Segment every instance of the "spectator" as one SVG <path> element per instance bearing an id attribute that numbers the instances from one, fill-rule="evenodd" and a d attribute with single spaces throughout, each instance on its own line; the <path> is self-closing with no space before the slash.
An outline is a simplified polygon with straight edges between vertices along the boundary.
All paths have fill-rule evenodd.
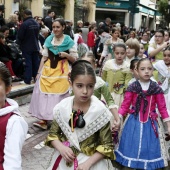
<path id="1" fill-rule="evenodd" d="M 45 28 L 42 28 L 40 31 L 39 36 L 39 40 L 41 44 L 42 48 L 43 47 L 45 40 L 48 36 L 49 34 L 49 30 Z"/>
<path id="2" fill-rule="evenodd" d="M 6 25 L 9 27 L 9 34 L 8 39 L 12 41 L 16 40 L 16 37 L 18 29 L 18 24 L 17 26 L 18 19 L 18 15 L 14 14 L 11 14 L 8 19 L 8 21 Z"/>
<path id="3" fill-rule="evenodd" d="M 69 20 L 65 20 L 66 26 L 66 28 L 64 30 L 64 34 L 69 35 L 73 40 L 74 38 L 74 33 L 72 29 L 72 22 Z"/>
<path id="4" fill-rule="evenodd" d="M 1 4 L 0 7 L 0 26 L 1 28 L 4 24 L 5 26 L 5 20 L 3 14 L 5 9 L 4 5 Z"/>
<path id="5" fill-rule="evenodd" d="M 110 27 L 111 21 L 111 19 L 110 18 L 106 18 L 102 27 L 101 27 L 104 31 L 105 29 L 105 27 Z"/>
<path id="6" fill-rule="evenodd" d="M 81 28 L 82 32 L 82 37 L 83 39 L 85 44 L 87 44 L 87 37 L 89 30 L 89 22 L 85 22 L 83 27 Z"/>
<path id="7" fill-rule="evenodd" d="M 22 55 L 24 59 L 25 57 L 25 68 L 24 77 L 24 81 L 26 84 L 30 84 L 32 79 L 32 76 L 35 80 L 39 66 L 39 48 L 38 39 L 39 31 L 39 27 L 38 23 L 34 20 L 32 16 L 32 12 L 28 9 L 27 8 L 24 12 L 24 21 L 20 27 L 19 31 L 18 32 L 18 37 L 17 41 L 19 44 L 22 51 Z"/>
<path id="8" fill-rule="evenodd" d="M 17 77 L 16 76 L 13 70 L 12 65 L 12 61 L 9 59 L 11 58 L 10 53 L 10 48 L 6 45 L 5 38 L 4 34 L 2 33 L 0 33 L 0 55 L 1 53 L 0 57 L 0 61 L 4 63 L 10 72 L 12 79 L 13 82 L 20 81 L 21 79 Z"/>
<path id="9" fill-rule="evenodd" d="M 44 20 L 44 24 L 50 29 L 51 32 L 52 30 L 52 25 L 54 14 L 55 14 L 54 11 L 50 10 L 48 10 L 48 15 L 46 16 Z"/>
<path id="10" fill-rule="evenodd" d="M 88 34 L 87 40 L 87 44 L 89 48 L 89 50 L 93 51 L 95 46 L 95 37 L 96 27 L 95 26 L 91 26 L 91 30 Z"/>
<path id="11" fill-rule="evenodd" d="M 83 26 L 83 21 L 79 20 L 78 22 L 77 20 L 77 29 L 84 27 Z"/>

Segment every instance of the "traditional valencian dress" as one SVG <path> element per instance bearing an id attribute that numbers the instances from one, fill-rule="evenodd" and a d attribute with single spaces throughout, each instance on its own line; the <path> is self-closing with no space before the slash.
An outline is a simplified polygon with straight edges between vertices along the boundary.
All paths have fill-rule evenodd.
<path id="1" fill-rule="evenodd" d="M 158 83 L 161 87 L 164 92 L 165 99 L 167 108 L 167 109 L 170 116 L 170 67 L 167 67 L 164 62 L 163 60 L 159 60 L 161 61 L 157 61 L 153 66 L 158 72 L 158 77 L 157 81 Z"/>
<path id="2" fill-rule="evenodd" d="M 41 72 L 40 77 L 36 82 L 32 96 L 31 102 L 30 104 L 29 113 L 41 120 L 53 120 L 53 116 L 52 111 L 55 105 L 61 101 L 63 99 L 69 96 L 69 89 L 70 87 L 68 79 L 68 73 L 70 72 L 70 68 L 68 60 L 65 58 L 60 58 L 58 54 L 61 52 L 65 52 L 69 53 L 73 57 L 77 58 L 77 52 L 75 47 L 74 46 L 74 41 L 68 35 L 64 35 L 64 39 L 62 43 L 59 45 L 55 45 L 54 39 L 54 35 L 50 35 L 46 40 L 44 46 L 43 56 L 47 56 L 48 57 L 46 62 L 45 62 Z"/>
<path id="3" fill-rule="evenodd" d="M 115 61 L 115 59 L 111 59 L 106 62 L 103 68 L 102 79 L 107 83 L 110 93 L 111 93 L 116 105 L 120 106 L 123 100 L 123 96 L 126 88 L 127 88 L 128 83 L 131 79 L 132 77 L 132 73 L 131 75 L 130 70 L 128 64 L 127 65 L 126 61 L 123 61 L 122 65 L 117 65 Z"/>
<path id="4" fill-rule="evenodd" d="M 94 89 L 94 94 L 99 100 L 103 100 L 104 97 L 104 100 L 106 103 L 109 109 L 114 108 L 118 108 L 117 104 L 116 106 L 115 104 L 112 96 L 108 88 L 108 86 L 107 86 L 105 81 L 102 80 L 104 79 L 100 78 L 102 77 L 96 76 L 96 83 Z"/>
<path id="5" fill-rule="evenodd" d="M 165 133 L 161 125 L 160 127 L 160 120 L 158 119 L 158 115 L 155 110 L 157 106 L 163 120 L 165 122 L 170 120 L 170 118 L 167 112 L 165 101 L 162 89 L 160 87 L 157 83 L 151 80 L 145 83 L 138 81 L 136 81 L 129 86 L 126 91 L 124 100 L 119 111 L 120 116 L 124 116 L 129 113 L 125 121 L 120 134 L 120 138 L 119 143 L 115 152 L 117 162 L 125 167 L 128 167 L 138 169 L 154 170 L 168 166 L 168 155 L 163 133 Z"/>
<path id="6" fill-rule="evenodd" d="M 77 155 L 76 159 L 79 165 L 84 162 L 91 156 L 96 152 L 99 152 L 105 156 L 105 157 L 90 168 L 90 170 L 99 170 L 101 169 L 106 170 L 113 169 L 109 159 L 114 159 L 112 139 L 110 127 L 110 120 L 112 115 L 109 110 L 105 106 L 105 105 L 94 96 L 91 97 L 91 102 L 90 107 L 86 114 L 82 117 L 84 118 L 86 125 L 82 128 L 75 128 L 73 133 L 69 124 L 70 116 L 72 112 L 73 102 L 74 96 L 72 96 L 62 100 L 59 104 L 56 105 L 53 111 L 54 119 L 48 136 L 47 137 L 45 144 L 51 147 L 51 141 L 58 139 L 62 142 L 69 142 L 70 146 L 73 151 L 75 155 Z M 66 163 L 62 158 L 57 170 L 74 170 L 75 160 L 71 165 Z M 51 170 L 56 160 L 60 154 L 57 150 L 56 153 L 53 157 L 51 165 L 49 170 Z"/>
<path id="7" fill-rule="evenodd" d="M 13 169 L 22 170 L 22 166 L 21 165 L 22 161 L 21 154 L 22 147 L 26 138 L 26 135 L 28 130 L 28 126 L 26 122 L 20 114 L 18 109 L 18 105 L 14 100 L 7 98 L 6 100 L 5 107 L 1 108 L 0 111 L 0 170 L 10 170 L 8 169 L 15 170 Z"/>

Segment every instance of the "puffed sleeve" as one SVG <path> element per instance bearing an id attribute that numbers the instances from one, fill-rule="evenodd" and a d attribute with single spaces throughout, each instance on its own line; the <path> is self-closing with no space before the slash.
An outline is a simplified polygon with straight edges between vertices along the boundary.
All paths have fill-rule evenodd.
<path id="1" fill-rule="evenodd" d="M 61 129 L 56 121 L 57 120 L 53 120 L 51 127 L 49 131 L 49 133 L 47 137 L 46 136 L 45 144 L 46 146 L 53 147 L 51 144 L 51 141 L 56 140 L 61 140 L 60 137 L 62 136 L 60 136 L 62 133 Z"/>
<path id="2" fill-rule="evenodd" d="M 133 93 L 131 92 L 125 92 L 124 99 L 119 110 L 118 111 L 118 112 L 120 115 L 125 116 L 129 111 L 129 109 L 131 105 L 133 97 Z"/>
<path id="3" fill-rule="evenodd" d="M 166 104 L 164 96 L 164 94 L 162 93 L 158 94 L 156 96 L 156 101 L 158 108 L 159 111 L 163 120 L 163 122 L 165 122 L 170 121 L 170 118 L 167 111 Z"/>
<path id="4" fill-rule="evenodd" d="M 25 120 L 21 117 L 17 115 L 12 115 L 14 116 L 11 116 L 9 120 L 8 120 L 5 140 L 4 153 L 4 161 L 3 166 L 4 170 L 22 170 L 21 164 L 22 160 L 21 155 L 22 147 L 26 138 L 27 133 L 28 129 L 28 126 Z"/>
<path id="5" fill-rule="evenodd" d="M 109 108 L 109 109 L 114 108 L 118 108 L 117 104 L 116 106 L 115 104 L 112 96 L 107 86 L 106 85 L 105 83 L 101 88 L 101 93 L 103 96 Z"/>
<path id="6" fill-rule="evenodd" d="M 78 58 L 78 54 L 77 50 L 76 45 L 73 45 L 73 47 L 69 49 L 69 52 L 71 56 L 77 59 Z"/>
<path id="7" fill-rule="evenodd" d="M 99 140 L 99 144 L 96 149 L 96 150 L 102 154 L 106 157 L 108 157 L 112 159 L 113 161 L 115 158 L 115 156 L 113 152 L 113 146 L 111 133 L 110 126 L 110 122 L 107 123 L 107 124 L 100 129 L 99 133 L 99 137 L 98 142 Z"/>

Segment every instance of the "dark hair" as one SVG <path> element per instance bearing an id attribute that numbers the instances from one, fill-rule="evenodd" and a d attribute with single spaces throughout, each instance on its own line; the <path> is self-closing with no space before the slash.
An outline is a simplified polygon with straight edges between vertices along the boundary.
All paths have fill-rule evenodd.
<path id="1" fill-rule="evenodd" d="M 61 26 L 66 28 L 66 24 L 64 20 L 65 19 L 60 18 L 56 18 L 53 22 L 54 23 L 55 22 L 59 22 Z"/>
<path id="2" fill-rule="evenodd" d="M 7 29 L 8 31 L 9 29 L 10 28 L 5 25 L 4 25 L 0 28 L 0 32 L 4 33 Z"/>
<path id="3" fill-rule="evenodd" d="M 89 22 L 85 22 L 84 25 L 85 26 L 89 26 L 91 24 Z"/>
<path id="4" fill-rule="evenodd" d="M 6 38 L 5 37 L 4 35 L 1 31 L 0 33 L 0 39 Z"/>
<path id="5" fill-rule="evenodd" d="M 113 28 L 112 30 L 112 34 L 117 31 L 118 31 L 118 28 Z"/>
<path id="6" fill-rule="evenodd" d="M 25 11 L 24 9 L 24 14 L 27 15 L 33 16 L 32 15 L 32 13 L 30 9 L 26 9 Z"/>
<path id="7" fill-rule="evenodd" d="M 94 55 L 93 52 L 89 51 L 90 52 L 86 52 L 81 58 L 82 61 L 84 57 L 87 57 L 91 59 L 94 65 L 96 62 L 96 60 Z"/>
<path id="8" fill-rule="evenodd" d="M 164 37 L 164 30 L 163 29 L 159 29 L 155 31 L 155 35 L 157 32 L 162 34 Z"/>
<path id="9" fill-rule="evenodd" d="M 104 32 L 109 33 L 110 31 L 110 29 L 107 25 L 104 29 Z"/>
<path id="10" fill-rule="evenodd" d="M 100 35 L 105 31 L 103 29 L 99 29 L 98 32 L 99 36 Z"/>
<path id="11" fill-rule="evenodd" d="M 76 79 L 78 75 L 91 75 L 94 79 L 96 83 L 96 76 L 93 68 L 89 62 L 85 60 L 79 60 L 75 62 L 74 62 L 72 66 L 72 70 L 70 74 L 70 78 L 72 82 L 73 83 L 75 79 Z"/>
<path id="12" fill-rule="evenodd" d="M 139 69 L 140 64 L 144 61 L 149 61 L 152 66 L 152 62 L 147 58 L 144 58 L 140 59 L 137 63 L 137 69 Z"/>
<path id="13" fill-rule="evenodd" d="M 138 63 L 139 59 L 133 59 L 132 61 L 131 59 L 130 65 L 130 69 L 133 70 L 135 69 L 135 64 Z"/>
<path id="14" fill-rule="evenodd" d="M 55 11 L 51 10 L 48 10 L 47 14 L 48 13 L 49 14 Z"/>
<path id="15" fill-rule="evenodd" d="M 126 52 L 126 44 L 124 43 L 116 43 L 113 48 L 113 50 L 114 52 L 116 48 L 119 47 L 124 48 Z"/>
<path id="16" fill-rule="evenodd" d="M 80 33 L 81 32 L 82 34 L 82 30 L 78 28 L 79 29 L 76 29 L 75 33 Z"/>
<path id="17" fill-rule="evenodd" d="M 1 61 L 0 64 L 0 79 L 4 82 L 6 87 L 12 86 L 11 85 L 12 81 L 11 75 L 8 69 L 5 65 L 5 63 L 4 65 Z"/>
<path id="18" fill-rule="evenodd" d="M 168 50 L 169 52 L 170 50 L 170 46 L 167 46 L 163 51 L 163 52 Z"/>

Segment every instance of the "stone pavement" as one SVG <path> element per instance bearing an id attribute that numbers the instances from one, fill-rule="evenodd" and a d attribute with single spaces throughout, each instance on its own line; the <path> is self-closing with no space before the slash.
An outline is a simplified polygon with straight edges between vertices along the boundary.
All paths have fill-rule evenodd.
<path id="1" fill-rule="evenodd" d="M 47 169 L 49 162 L 54 151 L 54 150 L 48 147 L 44 146 L 44 144 L 43 142 L 46 137 L 48 133 L 48 130 L 42 130 L 33 126 L 32 127 L 32 123 L 37 121 L 37 119 L 30 116 L 30 114 L 28 114 L 29 103 L 26 104 L 22 105 L 21 105 L 19 109 L 22 115 L 28 124 L 29 128 L 26 141 L 25 141 L 22 152 L 22 164 L 23 170 L 43 170 Z"/>

